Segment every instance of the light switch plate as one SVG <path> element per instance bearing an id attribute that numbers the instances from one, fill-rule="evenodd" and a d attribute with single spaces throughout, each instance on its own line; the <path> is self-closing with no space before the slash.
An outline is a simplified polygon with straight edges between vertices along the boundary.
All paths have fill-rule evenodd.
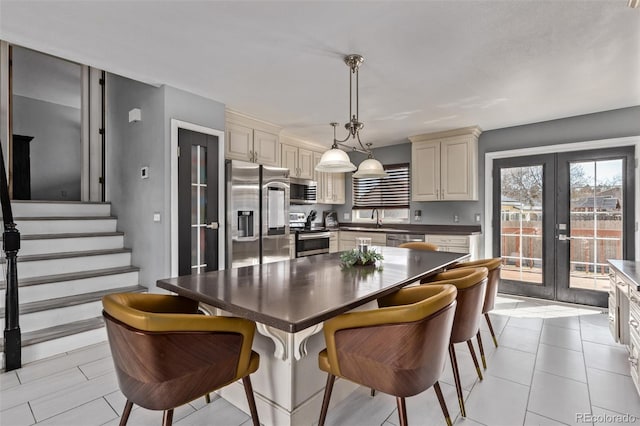
<path id="1" fill-rule="evenodd" d="M 481 221 L 481 215 L 480 213 L 476 213 L 475 216 L 475 221 L 476 223 L 480 223 Z"/>
<path id="2" fill-rule="evenodd" d="M 158 212 L 154 212 L 153 217 L 153 221 L 156 222 L 160 222 L 161 220 L 161 214 Z"/>
<path id="3" fill-rule="evenodd" d="M 147 166 L 145 166 L 140 169 L 140 173 L 141 179 L 147 179 L 149 176 L 149 167 Z"/>
<path id="4" fill-rule="evenodd" d="M 350 214 L 345 212 L 344 214 L 343 212 L 343 220 L 349 220 L 350 218 Z"/>

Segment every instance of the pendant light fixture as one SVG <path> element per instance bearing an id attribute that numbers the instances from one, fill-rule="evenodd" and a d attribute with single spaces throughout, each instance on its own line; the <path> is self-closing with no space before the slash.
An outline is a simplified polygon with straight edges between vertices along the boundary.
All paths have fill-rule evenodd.
<path id="1" fill-rule="evenodd" d="M 322 172 L 335 173 L 348 172 L 356 170 L 356 166 L 351 162 L 348 155 L 341 147 L 365 154 L 369 157 L 361 163 L 354 177 L 359 178 L 376 178 L 388 176 L 380 162 L 374 158 L 370 148 L 372 144 L 368 143 L 364 146 L 360 139 L 359 131 L 364 127 L 363 123 L 359 121 L 359 91 L 358 76 L 359 66 L 363 63 L 364 59 L 361 55 L 352 54 L 346 56 L 344 60 L 350 70 L 349 73 L 350 78 L 349 85 L 350 90 L 349 99 L 349 121 L 344 125 L 349 133 L 343 140 L 337 140 L 336 135 L 336 127 L 339 123 L 330 123 L 334 130 L 334 134 L 332 147 L 322 155 L 321 159 L 315 170 Z M 350 139 L 357 141 L 357 145 L 352 147 L 345 143 Z M 355 78 L 355 114 L 353 113 L 354 105 L 353 84 Z"/>

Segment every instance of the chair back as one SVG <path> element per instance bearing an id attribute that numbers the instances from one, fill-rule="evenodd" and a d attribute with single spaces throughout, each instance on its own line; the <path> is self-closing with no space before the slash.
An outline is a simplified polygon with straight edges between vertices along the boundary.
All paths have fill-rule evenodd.
<path id="1" fill-rule="evenodd" d="M 240 358 L 246 344 L 251 345 L 241 333 L 224 331 L 198 330 L 196 324 L 208 318 L 197 314 L 198 303 L 182 297 L 154 294 L 123 293 L 107 295 L 103 299 L 103 313 L 115 369 L 121 391 L 129 401 L 148 409 L 157 410 L 166 410 L 182 405 L 235 380 Z M 247 321 L 251 327 L 251 322 L 237 318 L 227 320 Z"/>
<path id="2" fill-rule="evenodd" d="M 457 303 L 454 322 L 451 337 L 451 343 L 458 343 L 467 341 L 476 335 L 479 329 L 486 289 L 488 273 L 487 267 L 479 268 L 465 268 L 455 269 L 443 272 L 433 277 L 433 283 L 438 285 L 445 284 L 450 284 L 456 286 L 457 290 Z"/>
<path id="3" fill-rule="evenodd" d="M 486 267 L 488 270 L 488 279 L 482 314 L 487 313 L 493 310 L 495 306 L 495 301 L 499 287 L 500 271 L 502 264 L 502 258 L 490 258 L 488 259 L 483 259 L 475 261 L 458 263 L 452 267 L 455 268 L 467 268 Z"/>
<path id="4" fill-rule="evenodd" d="M 444 367 L 455 308 L 456 289 L 452 286 L 434 286 L 430 289 L 417 287 L 400 290 L 386 302 L 401 305 L 382 308 L 371 312 L 371 315 L 379 317 L 379 323 L 371 326 L 352 328 L 345 328 L 335 332 L 335 354 L 330 353 L 331 343 L 327 343 L 330 360 L 334 356 L 340 376 L 369 387 L 395 396 L 404 397 L 415 395 L 431 387 L 439 378 Z M 337 316 L 336 320 L 339 324 L 341 319 Z"/>
<path id="5" fill-rule="evenodd" d="M 412 241 L 414 242 L 409 242 L 401 244 L 397 247 L 419 250 L 432 251 L 436 251 L 438 250 L 438 246 L 434 244 L 426 242 Z"/>

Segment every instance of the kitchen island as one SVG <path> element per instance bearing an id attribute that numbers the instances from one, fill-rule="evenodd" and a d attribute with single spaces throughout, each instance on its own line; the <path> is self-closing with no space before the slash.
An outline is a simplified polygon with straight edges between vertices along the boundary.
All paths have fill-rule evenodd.
<path id="1" fill-rule="evenodd" d="M 378 266 L 341 268 L 338 253 L 313 256 L 272 263 L 159 280 L 159 287 L 212 306 L 230 314 L 254 320 L 258 329 L 253 348 L 261 357 L 261 367 L 252 376 L 255 396 L 261 423 L 268 425 L 310 425 L 318 419 L 326 375 L 317 367 L 317 353 L 325 347 L 324 338 L 321 332 L 323 321 L 353 309 L 374 308 L 376 299 L 424 277 L 435 274 L 450 265 L 466 259 L 468 255 L 457 253 L 420 251 L 388 247 L 373 247 L 385 256 Z M 242 385 L 235 383 L 219 391 L 222 397 L 247 412 L 248 408 Z M 332 404 L 339 402 L 358 386 L 343 380 L 337 380 L 332 396 Z"/>

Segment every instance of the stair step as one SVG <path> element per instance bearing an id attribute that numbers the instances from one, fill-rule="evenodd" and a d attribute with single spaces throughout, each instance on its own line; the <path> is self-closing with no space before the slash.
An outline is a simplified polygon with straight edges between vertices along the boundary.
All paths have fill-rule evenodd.
<path id="1" fill-rule="evenodd" d="M 64 201 L 45 201 L 23 200 L 15 200 L 11 202 L 13 214 L 17 217 L 36 216 L 87 216 L 110 215 L 111 207 L 110 203 L 94 202 Z"/>
<path id="2" fill-rule="evenodd" d="M 116 232 L 117 218 L 110 216 L 88 216 L 72 217 L 68 216 L 62 217 L 15 217 L 16 227 L 22 235 L 47 234 L 89 233 L 92 232 Z"/>
<path id="3" fill-rule="evenodd" d="M 118 231 L 112 232 L 95 232 L 73 233 L 47 234 L 34 234 L 21 236 L 21 241 L 30 240 L 57 239 L 76 238 L 99 237 L 120 236 L 124 236 L 124 232 Z M 0 241 L 2 241 L 2 236 L 0 233 Z"/>
<path id="4" fill-rule="evenodd" d="M 60 274 L 74 273 L 78 272 L 109 268 L 123 267 L 131 264 L 131 250 L 127 249 L 107 249 L 82 252 L 71 252 L 51 254 L 18 256 L 18 276 L 20 280 L 25 279 Z M 2 259 L 1 263 L 7 262 Z"/>
<path id="5" fill-rule="evenodd" d="M 46 254 L 60 252 L 73 252 L 124 248 L 124 233 L 120 232 L 94 232 L 92 233 L 45 234 L 24 235 L 21 239 L 21 247 L 19 253 L 21 257 L 29 255 Z"/>
<path id="6" fill-rule="evenodd" d="M 55 309 L 86 303 L 102 299 L 103 296 L 108 294 L 126 292 L 143 292 L 148 289 L 138 285 L 134 286 L 122 287 L 94 292 L 45 300 L 41 301 L 22 304 L 19 307 L 19 313 L 22 315 L 38 312 L 46 310 Z M 0 310 L 0 317 L 3 317 L 5 313 L 5 309 L 3 306 Z"/>
<path id="7" fill-rule="evenodd" d="M 28 346 L 79 333 L 104 327 L 103 319 L 101 316 L 68 323 L 21 334 L 21 339 L 23 350 Z M 3 337 L 0 341 L 0 350 L 4 351 L 4 340 Z"/>
<path id="8" fill-rule="evenodd" d="M 19 281 L 19 287 L 24 287 L 57 282 L 81 280 L 101 276 L 121 274 L 131 272 L 139 272 L 139 268 L 134 266 L 124 266 L 122 267 L 109 268 L 78 272 L 52 275 L 21 279 Z M 6 282 L 0 282 L 0 290 L 5 289 L 6 287 Z"/>

